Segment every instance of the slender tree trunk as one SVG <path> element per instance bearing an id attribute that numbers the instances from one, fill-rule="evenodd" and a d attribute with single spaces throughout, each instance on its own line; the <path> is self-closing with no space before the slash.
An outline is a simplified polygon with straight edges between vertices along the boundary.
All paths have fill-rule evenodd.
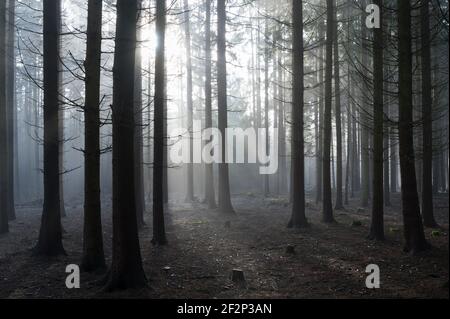
<path id="1" fill-rule="evenodd" d="M 8 138 L 7 120 L 6 89 L 5 81 L 2 79 L 6 79 L 6 5 L 6 1 L 1 1 L 0 4 L 0 80 L 0 105 L 0 149 L 3 150 L 0 154 L 0 235 L 9 232 L 8 221 L 8 193 L 7 191 L 9 186 L 8 183 Z"/>
<path id="2" fill-rule="evenodd" d="M 228 114 L 227 91 L 227 73 L 226 50 L 226 7 L 225 0 L 217 0 L 218 29 L 217 36 L 217 47 L 218 51 L 217 58 L 218 94 L 218 117 L 219 129 L 222 135 L 222 163 L 219 164 L 219 198 L 218 205 L 221 212 L 225 214 L 234 214 L 234 210 L 231 201 L 228 165 L 225 161 L 225 152 L 226 148 L 225 141 L 225 132 L 228 125 Z"/>
<path id="3" fill-rule="evenodd" d="M 302 1 L 294 0 L 292 2 L 293 9 L 292 13 L 293 25 L 293 65 L 293 92 L 292 115 L 293 124 L 292 129 L 292 167 L 291 174 L 293 174 L 293 195 L 292 215 L 288 227 L 293 227 L 298 228 L 307 226 L 307 222 L 305 214 L 304 152 L 304 68 L 303 22 L 303 5 Z"/>
<path id="4" fill-rule="evenodd" d="M 89 0 L 88 7 L 87 46 L 86 52 L 85 69 L 85 94 L 86 98 L 85 113 L 85 180 L 84 226 L 82 268 L 86 271 L 92 271 L 105 268 L 105 262 L 103 246 L 103 237 L 101 217 L 100 176 L 100 79 L 101 57 L 102 25 L 102 0 Z"/>
<path id="5" fill-rule="evenodd" d="M 282 53 L 280 50 L 278 53 L 278 79 L 279 87 L 278 91 L 279 107 L 279 115 L 278 119 L 279 121 L 278 125 L 279 129 L 279 147 L 280 179 L 280 185 L 281 183 L 280 192 L 283 194 L 285 194 L 287 190 L 287 174 L 286 151 L 286 133 L 285 116 L 284 83 L 282 63 Z M 279 35 L 279 39 L 281 43 L 282 40 L 282 35 L 280 30 Z"/>
<path id="6" fill-rule="evenodd" d="M 412 61 L 411 38 L 411 1 L 397 0 L 398 14 L 399 58 L 399 99 L 399 130 L 400 152 L 401 185 L 402 195 L 402 210 L 404 222 L 405 251 L 414 253 L 430 248 L 425 238 L 421 215 L 416 181 L 414 159 L 412 104 Z"/>
<path id="7" fill-rule="evenodd" d="M 146 279 L 142 264 L 139 242 L 137 220 L 136 215 L 134 165 L 135 161 L 134 144 L 135 125 L 134 108 L 134 96 L 136 33 L 136 27 L 138 15 L 138 0 L 117 0 L 117 14 L 113 77 L 113 104 L 112 108 L 113 130 L 113 228 L 112 261 L 106 286 L 107 290 L 134 288 L 140 288 L 146 286 Z"/>
<path id="8" fill-rule="evenodd" d="M 383 84 L 384 80 L 383 63 L 383 29 L 381 24 L 380 28 L 374 29 L 373 53 L 374 67 L 374 125 L 374 147 L 373 156 L 374 160 L 373 167 L 373 189 L 372 214 L 369 238 L 376 240 L 384 240 L 384 215 L 383 184 L 383 113 Z M 382 10 L 382 0 L 375 0 L 375 4 Z"/>
<path id="9" fill-rule="evenodd" d="M 318 142 L 319 147 L 316 155 L 318 159 L 318 163 L 316 175 L 316 204 L 323 200 L 323 164 L 322 166 L 323 158 L 323 151 L 324 145 L 323 141 L 324 117 L 323 115 L 324 111 L 324 98 L 325 94 L 324 89 L 324 49 L 324 23 L 322 19 L 319 23 L 319 38 L 322 43 L 321 43 L 319 55 L 319 88 L 320 86 L 319 95 L 319 107 Z"/>
<path id="10" fill-rule="evenodd" d="M 256 126 L 258 129 L 261 128 L 262 122 L 262 107 L 261 88 L 262 84 L 261 75 L 261 65 L 260 54 L 261 32 L 261 26 L 260 19 L 261 18 L 257 17 L 257 23 L 256 56 L 256 105 L 257 103 L 256 112 L 257 113 L 256 120 Z M 259 134 L 256 134 L 256 145 L 259 145 Z M 260 177 L 259 175 L 257 179 L 259 188 L 261 184 Z"/>
<path id="11" fill-rule="evenodd" d="M 272 58 L 272 62 L 273 66 L 272 71 L 272 90 L 273 112 L 273 129 L 278 131 L 279 119 L 279 111 L 278 94 L 278 90 L 279 84 L 277 81 L 277 45 L 278 37 L 277 32 L 273 32 Z M 275 193 L 280 196 L 280 172 L 279 168 L 274 176 L 275 180 Z M 269 141 L 268 146 L 269 148 Z"/>
<path id="12" fill-rule="evenodd" d="M 334 15 L 335 19 L 334 24 L 334 35 L 335 39 L 334 46 L 334 65 L 335 87 L 335 108 L 336 130 L 336 196 L 335 209 L 339 210 L 343 209 L 343 194 L 342 185 L 343 181 L 342 166 L 342 135 L 341 112 L 341 105 L 340 82 L 340 73 L 339 50 L 339 36 L 338 32 L 337 9 L 337 5 L 335 2 L 334 11 Z"/>
<path id="13" fill-rule="evenodd" d="M 389 133 L 390 131 L 389 124 L 385 123 L 384 127 L 383 146 L 383 176 L 383 189 L 384 207 L 391 207 L 390 192 L 390 182 L 389 169 L 390 171 L 389 162 L 389 153 L 390 147 L 389 143 L 390 139 Z M 385 98 L 384 113 L 389 114 L 390 107 Z M 389 91 L 387 89 L 387 84 L 385 84 L 385 91 Z"/>
<path id="14" fill-rule="evenodd" d="M 367 87 L 366 83 L 367 79 L 361 78 L 362 83 L 361 102 L 362 109 L 360 113 L 361 129 L 361 184 L 360 205 L 363 207 L 368 207 L 369 203 L 370 181 L 370 156 L 369 151 L 370 139 L 368 127 L 369 123 L 369 119 L 367 115 L 368 111 L 366 100 L 367 93 L 366 92 Z M 364 10 L 361 16 L 361 68 L 360 72 L 365 73 L 364 68 L 368 68 L 367 40 L 367 29 L 365 26 L 366 14 Z M 366 1 L 363 0 L 361 5 L 364 9 Z"/>
<path id="15" fill-rule="evenodd" d="M 63 100 L 64 98 L 64 82 L 63 80 L 64 74 L 62 71 L 62 64 L 59 60 L 61 59 L 58 57 L 58 71 L 60 74 L 58 80 L 58 96 L 59 102 L 58 115 L 60 124 L 59 125 L 59 177 L 60 207 L 60 213 L 61 217 L 66 217 L 65 203 L 64 196 L 64 178 L 65 174 L 64 161 L 65 131 L 64 127 L 65 123 L 64 119 L 65 115 L 64 104 Z M 62 29 L 62 18 L 60 18 L 59 21 L 60 26 L 59 27 L 60 33 Z M 59 52 L 61 52 L 62 44 L 61 38 L 59 42 Z M 61 12 L 61 1 L 58 1 L 59 8 L 59 12 Z"/>
<path id="16" fill-rule="evenodd" d="M 166 89 L 165 84 L 165 40 L 166 18 L 166 5 L 165 0 L 157 0 L 156 5 L 156 32 L 158 35 L 158 42 L 156 48 L 155 73 L 154 122 L 154 156 L 153 185 L 153 236 L 152 243 L 156 245 L 163 245 L 167 244 L 165 229 L 164 210 L 164 181 L 163 170 L 164 164 L 165 138 L 164 134 Z"/>
<path id="17" fill-rule="evenodd" d="M 359 132 L 359 128 L 357 124 L 357 119 L 358 115 L 356 110 L 356 106 L 354 102 L 351 103 L 352 121 L 352 166 L 353 170 L 352 177 L 352 199 L 355 195 L 355 192 L 359 192 L 361 188 L 360 179 L 360 147 L 359 143 L 360 141 L 359 136 L 360 136 Z M 351 89 L 351 96 L 355 96 L 355 90 L 352 85 Z"/>
<path id="18" fill-rule="evenodd" d="M 391 207 L 390 182 L 390 157 L 389 159 L 390 151 L 390 122 L 383 119 L 384 123 L 383 138 L 383 191 L 384 207 Z M 390 116 L 390 110 L 391 108 L 389 98 L 389 89 L 390 87 L 388 79 L 390 72 L 389 66 L 383 67 L 384 76 L 383 89 L 384 109 L 384 113 L 383 118 L 385 115 L 388 119 Z M 391 40 L 389 34 L 382 39 L 387 42 Z M 387 28 L 387 32 L 391 32 L 391 28 Z M 384 58 L 384 52 L 383 55 Z"/>
<path id="19" fill-rule="evenodd" d="M 184 0 L 183 2 L 185 34 L 186 63 L 187 81 L 187 125 L 189 144 L 189 163 L 187 163 L 187 174 L 186 197 L 186 201 L 190 202 L 194 201 L 194 185 L 193 162 L 193 92 L 193 82 L 191 48 L 191 40 L 190 17 L 190 12 L 188 0 Z"/>
<path id="20" fill-rule="evenodd" d="M 421 20 L 421 38 L 422 44 L 421 53 L 422 75 L 422 107 L 423 129 L 423 157 L 422 161 L 423 165 L 422 172 L 422 213 L 424 226 L 429 227 L 436 227 L 437 225 L 434 217 L 433 210 L 432 169 L 433 160 L 432 147 L 433 143 L 432 126 L 432 108 L 431 65 L 430 29 L 429 14 L 429 10 L 430 0 L 422 0 L 420 12 Z"/>
<path id="21" fill-rule="evenodd" d="M 205 128 L 208 129 L 213 127 L 212 119 L 212 65 L 211 42 L 211 0 L 205 0 L 206 17 L 205 26 Z M 213 164 L 205 164 L 205 200 L 208 205 L 208 208 L 212 209 L 217 207 L 216 206 L 214 184 L 214 179 Z M 210 139 L 207 143 L 211 143 Z"/>
<path id="22" fill-rule="evenodd" d="M 44 13 L 43 24 L 44 46 L 44 200 L 40 231 L 38 242 L 35 248 L 35 253 L 39 255 L 53 256 L 65 253 L 62 242 L 61 209 L 60 194 L 60 147 L 61 145 L 59 107 L 60 107 L 59 96 L 60 79 L 59 64 L 54 62 L 59 60 L 61 16 L 61 5 L 60 0 L 44 0 L 43 5 Z"/>
<path id="23" fill-rule="evenodd" d="M 142 81 L 142 51 L 140 47 L 141 37 L 140 27 L 139 25 L 137 33 L 137 39 L 139 43 L 136 48 L 135 82 L 134 91 L 134 104 L 135 126 L 135 139 L 134 143 L 135 161 L 134 165 L 135 175 L 135 186 L 136 208 L 136 214 L 139 229 L 145 225 L 144 219 L 145 207 L 144 179 L 143 168 L 144 153 L 143 155 L 143 113 L 142 92 L 143 88 Z M 138 7 L 141 8 L 142 2 L 138 0 Z M 140 24 L 141 18 L 138 18 L 138 25 Z"/>
<path id="24" fill-rule="evenodd" d="M 398 142 L 395 137 L 395 133 L 396 133 L 395 129 L 391 127 L 389 131 L 390 139 L 390 189 L 391 193 L 397 193 L 397 188 L 398 182 L 397 175 L 398 177 L 398 172 L 397 168 L 398 164 L 398 145 L 397 147 Z M 391 116 L 392 118 L 393 111 L 391 111 Z"/>
<path id="25" fill-rule="evenodd" d="M 15 0 L 8 0 L 7 41 L 6 46 L 7 54 L 6 52 L 7 64 L 6 68 L 7 78 L 6 86 L 7 106 L 8 130 L 7 134 L 8 138 L 8 197 L 8 214 L 9 220 L 16 220 L 15 206 L 14 169 L 15 171 L 14 154 L 15 150 L 14 145 L 14 133 L 16 124 L 15 81 L 15 4 Z"/>
<path id="26" fill-rule="evenodd" d="M 266 17 L 265 22 L 265 33 L 264 56 L 264 77 L 265 75 L 264 84 L 264 94 L 265 98 L 264 109 L 264 118 L 265 136 L 265 140 L 266 150 L 268 151 L 270 146 L 269 145 L 269 53 L 270 55 L 268 42 L 269 36 L 269 31 L 268 20 Z M 269 196 L 270 191 L 269 184 L 269 176 L 264 174 L 264 194 L 266 197 Z"/>
<path id="27" fill-rule="evenodd" d="M 334 0 L 327 0 L 327 28 L 326 51 L 325 90 L 325 102 L 323 135 L 324 133 L 323 144 L 323 204 L 323 222 L 329 223 L 334 222 L 332 202 L 331 181 L 331 169 L 330 165 L 331 161 L 330 154 L 331 149 L 332 127 L 331 118 L 332 114 L 332 79 L 333 67 L 332 63 L 333 59 L 333 45 L 334 23 L 333 5 Z"/>

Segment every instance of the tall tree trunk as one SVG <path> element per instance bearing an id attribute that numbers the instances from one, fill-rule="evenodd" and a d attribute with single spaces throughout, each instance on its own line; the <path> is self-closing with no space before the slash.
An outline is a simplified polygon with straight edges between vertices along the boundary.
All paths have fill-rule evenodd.
<path id="1" fill-rule="evenodd" d="M 398 169 L 397 171 L 398 163 L 398 147 L 397 145 L 398 143 L 395 137 L 396 130 L 395 129 L 391 127 L 389 130 L 390 142 L 390 151 L 389 155 L 390 159 L 390 189 L 391 193 L 397 193 L 398 175 Z M 390 111 L 391 116 L 391 118 L 393 114 L 393 110 Z"/>
<path id="2" fill-rule="evenodd" d="M 341 104 L 340 81 L 339 46 L 338 22 L 337 19 L 337 3 L 335 3 L 334 10 L 334 15 L 335 19 L 334 24 L 334 36 L 335 40 L 334 45 L 334 65 L 335 87 L 335 108 L 336 130 L 336 196 L 335 209 L 339 210 L 343 209 L 343 194 L 342 185 L 343 181 L 342 172 L 342 135 L 341 112 Z"/>
<path id="3" fill-rule="evenodd" d="M 143 162 L 144 158 L 143 149 L 143 113 L 142 92 L 143 88 L 142 79 L 142 58 L 140 22 L 142 18 L 138 18 L 137 38 L 138 44 L 136 48 L 135 76 L 134 93 L 134 104 L 135 126 L 135 138 L 134 143 L 135 161 L 134 165 L 135 175 L 135 185 L 136 207 L 136 214 L 139 229 L 145 225 L 144 219 L 145 207 L 144 176 L 143 171 Z M 141 11 L 142 1 L 138 0 L 138 7 Z"/>
<path id="4" fill-rule="evenodd" d="M 372 214 L 369 238 L 376 240 L 384 240 L 384 211 L 383 188 L 383 118 L 384 114 L 383 105 L 383 85 L 384 81 L 383 62 L 383 29 L 381 23 L 380 28 L 374 29 L 373 51 L 374 69 L 374 78 L 373 82 L 374 88 L 374 142 L 373 157 L 374 161 L 373 166 L 373 189 Z M 382 10 L 382 0 L 375 0 L 375 4 Z"/>
<path id="5" fill-rule="evenodd" d="M 270 146 L 269 145 L 269 53 L 270 55 L 268 42 L 269 40 L 269 31 L 268 20 L 266 17 L 265 22 L 265 28 L 264 59 L 264 94 L 265 98 L 264 107 L 264 120 L 265 136 L 265 140 L 266 150 L 268 151 Z M 270 189 L 269 186 L 269 176 L 264 174 L 264 196 L 269 196 Z"/>
<path id="6" fill-rule="evenodd" d="M 359 192 L 361 188 L 360 169 L 360 140 L 359 127 L 357 123 L 358 114 L 356 108 L 355 102 L 351 102 L 352 124 L 352 166 L 353 170 L 352 175 L 352 199 L 355 195 L 355 192 Z M 355 90 L 353 85 L 350 90 L 351 92 L 351 96 L 355 96 Z"/>
<path id="7" fill-rule="evenodd" d="M 135 52 L 136 44 L 136 27 L 138 15 L 138 0 L 117 0 L 117 14 L 113 77 L 113 104 L 112 108 L 113 132 L 113 228 L 112 261 L 106 286 L 107 290 L 134 288 L 139 288 L 146 285 L 146 279 L 142 264 L 139 242 L 137 220 L 136 215 L 134 165 L 135 161 L 134 144 L 135 125 L 134 108 Z"/>
<path id="8" fill-rule="evenodd" d="M 188 0 L 184 0 L 183 2 L 185 34 L 186 63 L 187 81 L 187 125 L 189 144 L 189 163 L 187 163 L 187 173 L 186 196 L 186 201 L 190 202 L 194 201 L 194 185 L 193 162 L 193 92 L 193 72 L 192 68 L 191 45 L 190 11 L 189 6 Z"/>
<path id="9" fill-rule="evenodd" d="M 293 25 L 293 50 L 292 54 L 293 64 L 293 87 L 292 118 L 293 122 L 292 131 L 292 167 L 291 174 L 293 174 L 293 195 L 292 215 L 288 227 L 294 227 L 298 228 L 307 226 L 307 222 L 305 214 L 305 193 L 304 170 L 304 78 L 304 55 L 303 32 L 303 5 L 302 1 L 294 0 L 292 2 L 293 9 L 292 13 Z"/>
<path id="10" fill-rule="evenodd" d="M 59 96 L 60 79 L 59 64 L 54 62 L 59 60 L 61 16 L 61 5 L 60 0 L 44 0 L 43 5 L 44 13 L 43 24 L 44 46 L 44 200 L 40 231 L 38 242 L 35 248 L 35 253 L 41 255 L 52 256 L 61 254 L 65 254 L 62 242 L 61 209 L 60 194 L 60 147 L 61 145 L 59 107 L 60 107 Z"/>
<path id="11" fill-rule="evenodd" d="M 316 184 L 316 204 L 323 200 L 323 183 L 322 185 L 323 177 L 323 151 L 324 145 L 323 141 L 324 117 L 323 115 L 324 111 L 324 94 L 325 96 L 324 87 L 324 47 L 324 27 L 324 23 L 322 19 L 319 23 L 319 38 L 321 43 L 319 53 L 319 88 L 320 86 L 319 95 L 319 106 L 318 135 L 318 144 L 319 146 L 316 154 L 318 161 L 317 160 Z"/>
<path id="12" fill-rule="evenodd" d="M 333 45 L 334 23 L 333 5 L 334 0 L 327 0 L 327 28 L 326 51 L 326 63 L 325 78 L 325 99 L 324 120 L 323 135 L 324 133 L 323 144 L 323 210 L 322 212 L 323 216 L 323 222 L 329 223 L 334 222 L 332 202 L 331 181 L 331 169 L 330 165 L 331 161 L 330 154 L 331 147 L 332 127 L 331 119 L 332 115 L 332 79 L 333 67 L 332 63 L 333 59 Z"/>
<path id="13" fill-rule="evenodd" d="M 155 74 L 154 121 L 154 158 L 153 181 L 153 236 L 152 243 L 156 245 L 163 245 L 167 244 L 165 229 L 164 210 L 164 176 L 163 176 L 165 144 L 165 101 L 166 97 L 165 78 L 165 40 L 166 18 L 166 5 L 165 0 L 157 0 L 156 5 L 156 32 L 158 36 L 158 42 L 156 47 Z"/>
<path id="14" fill-rule="evenodd" d="M 213 123 L 212 120 L 212 65 L 211 42 L 211 0 L 205 0 L 206 17 L 205 26 L 205 128 L 207 129 L 212 128 Z M 216 208 L 214 184 L 214 179 L 213 164 L 205 164 L 205 201 L 210 209 Z M 211 139 L 207 142 L 210 143 Z"/>
<path id="15" fill-rule="evenodd" d="M 390 151 L 390 121 L 384 121 L 383 126 L 384 126 L 383 133 L 383 191 L 384 207 L 391 207 L 390 182 L 390 157 L 389 159 Z M 389 92 L 390 84 L 389 86 L 389 81 L 385 80 L 389 77 L 390 71 L 389 65 L 383 68 L 384 77 L 383 90 L 384 115 L 389 119 L 391 106 L 390 108 L 389 93 L 384 94 L 384 92 Z M 391 40 L 389 34 L 382 39 L 387 42 Z M 390 28 L 387 28 L 387 32 L 391 32 Z M 383 55 L 384 58 L 384 52 Z"/>
<path id="16" fill-rule="evenodd" d="M 366 103 L 367 91 L 366 93 L 367 87 L 366 79 L 362 78 L 362 82 L 361 101 L 360 101 L 362 110 L 360 111 L 361 131 L 361 184 L 360 205 L 363 207 L 368 207 L 369 203 L 370 181 L 370 156 L 369 151 L 370 139 L 368 125 L 369 127 L 368 107 L 368 103 Z M 360 73 L 365 74 L 364 68 L 368 68 L 367 39 L 367 29 L 365 26 L 366 15 L 364 10 L 361 15 L 361 68 Z M 365 7 L 366 0 L 361 1 L 361 5 L 364 9 Z"/>
<path id="17" fill-rule="evenodd" d="M 404 222 L 405 250 L 414 253 L 430 248 L 425 238 L 420 210 L 415 173 L 413 135 L 412 98 L 413 94 L 412 89 L 412 61 L 411 38 L 411 1 L 397 0 L 398 14 L 399 58 L 399 90 L 399 135 L 401 183 L 402 197 L 402 210 Z"/>
<path id="18" fill-rule="evenodd" d="M 6 79 L 6 1 L 1 1 L 0 4 L 0 148 L 3 152 L 0 152 L 0 234 L 6 233 L 9 231 L 8 222 L 8 186 L 8 141 L 7 117 L 6 92 L 6 84 L 4 79 Z"/>
<path id="19" fill-rule="evenodd" d="M 273 32 L 272 57 L 272 62 L 273 66 L 272 71 L 272 90 L 273 112 L 273 129 L 278 131 L 279 119 L 279 111 L 278 94 L 278 90 L 279 84 L 277 81 L 277 53 L 278 55 L 277 49 L 277 45 L 278 37 L 277 32 Z M 280 195 L 280 170 L 278 169 L 274 176 L 275 180 L 275 193 Z M 269 148 L 269 142 L 268 145 Z"/>
<path id="20" fill-rule="evenodd" d="M 229 176 L 228 164 L 225 161 L 225 154 L 226 146 L 225 142 L 226 134 L 226 129 L 228 126 L 228 114 L 227 91 L 227 73 L 226 50 L 226 7 L 225 0 L 217 0 L 218 29 L 217 32 L 217 66 L 218 88 L 218 123 L 219 129 L 222 135 L 222 163 L 219 164 L 219 198 L 218 202 L 219 210 L 224 214 L 234 214 L 234 210 L 231 202 Z"/>
<path id="21" fill-rule="evenodd" d="M 279 129 L 279 152 L 280 174 L 280 185 L 281 183 L 280 192 L 283 194 L 285 194 L 287 190 L 287 174 L 286 151 L 286 136 L 285 113 L 285 107 L 284 86 L 284 82 L 282 62 L 282 53 L 280 50 L 278 53 L 278 79 L 279 87 L 278 91 L 279 107 L 278 125 Z M 282 42 L 282 34 L 279 30 L 279 41 Z"/>
<path id="22" fill-rule="evenodd" d="M 59 181 L 60 202 L 59 200 L 60 207 L 60 211 L 61 217 L 66 217 L 65 203 L 64 196 L 64 177 L 65 173 L 64 162 L 64 147 L 65 143 L 64 138 L 65 134 L 64 125 L 64 120 L 65 114 L 63 98 L 64 100 L 64 82 L 63 80 L 64 74 L 62 71 L 62 64 L 59 57 L 58 59 L 58 71 L 60 75 L 58 79 L 58 90 L 59 106 L 58 110 L 59 124 Z M 61 38 L 58 44 L 59 48 L 59 52 L 61 52 L 62 46 L 62 41 Z M 59 21 L 60 26 L 59 27 L 60 33 L 62 29 L 62 18 L 60 18 Z M 59 8 L 59 12 L 61 12 L 61 8 L 62 2 L 58 1 Z"/>
<path id="23" fill-rule="evenodd" d="M 256 127 L 257 129 L 261 128 L 262 122 L 262 107 L 261 88 L 262 84 L 261 75 L 261 65 L 260 54 L 261 32 L 261 28 L 260 17 L 257 17 L 257 28 L 256 51 L 256 105 Z M 256 145 L 259 145 L 259 134 L 256 134 Z M 260 176 L 257 176 L 257 182 L 259 188 L 262 182 L 259 180 Z"/>
<path id="24" fill-rule="evenodd" d="M 92 271 L 105 268 L 105 262 L 103 246 L 103 237 L 101 217 L 100 160 L 100 80 L 101 58 L 102 26 L 102 0 L 89 0 L 88 7 L 87 44 L 85 66 L 85 94 L 86 98 L 85 113 L 85 186 L 84 219 L 83 247 L 82 268 L 86 271 Z"/>
<path id="25" fill-rule="evenodd" d="M 15 205 L 15 196 L 14 173 L 15 169 L 14 156 L 15 149 L 14 144 L 14 134 L 16 123 L 15 82 L 15 23 L 15 0 L 9 0 L 8 3 L 7 40 L 6 47 L 7 51 L 6 55 L 7 61 L 6 71 L 7 75 L 6 90 L 7 102 L 8 136 L 8 196 L 8 214 L 9 220 L 16 220 Z"/>
<path id="26" fill-rule="evenodd" d="M 422 44 L 421 53 L 422 75 L 422 107 L 423 129 L 423 138 L 422 181 L 422 213 L 424 226 L 429 227 L 437 227 L 433 212 L 432 168 L 433 160 L 432 147 L 433 143 L 432 128 L 432 104 L 431 69 L 431 55 L 429 10 L 430 0 L 422 0 L 420 12 L 421 20 L 421 38 Z"/>

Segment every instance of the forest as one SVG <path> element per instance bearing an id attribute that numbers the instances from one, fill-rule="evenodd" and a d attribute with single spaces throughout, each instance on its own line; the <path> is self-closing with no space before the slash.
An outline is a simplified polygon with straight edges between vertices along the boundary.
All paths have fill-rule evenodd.
<path id="1" fill-rule="evenodd" d="M 0 299 L 94 299 L 101 298 L 178 299 L 449 299 L 449 263 L 449 9 L 447 0 L 21 0 L 0 0 Z"/>

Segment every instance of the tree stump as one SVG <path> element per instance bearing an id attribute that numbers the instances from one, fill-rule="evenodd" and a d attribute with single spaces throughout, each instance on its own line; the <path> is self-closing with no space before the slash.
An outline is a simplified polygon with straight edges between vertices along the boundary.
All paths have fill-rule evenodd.
<path id="1" fill-rule="evenodd" d="M 238 269 L 233 269 L 232 272 L 231 277 L 231 281 L 236 284 L 240 286 L 246 286 L 246 282 L 244 273 L 242 270 Z"/>

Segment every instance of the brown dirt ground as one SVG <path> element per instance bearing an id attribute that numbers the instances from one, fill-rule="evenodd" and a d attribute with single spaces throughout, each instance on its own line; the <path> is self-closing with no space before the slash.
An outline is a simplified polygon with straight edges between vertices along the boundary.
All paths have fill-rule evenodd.
<path id="1" fill-rule="evenodd" d="M 367 240 L 370 210 L 359 209 L 355 201 L 344 211 L 335 212 L 337 224 L 327 225 L 320 222 L 320 207 L 308 202 L 307 214 L 311 227 L 301 230 L 288 230 L 286 226 L 290 213 L 286 199 L 281 197 L 263 198 L 250 194 L 236 195 L 233 199 L 237 215 L 229 217 L 219 215 L 217 211 L 210 211 L 200 204 L 189 205 L 171 202 L 167 228 L 169 245 L 165 247 L 154 247 L 150 244 L 152 231 L 150 213 L 146 217 L 148 224 L 140 233 L 140 239 L 144 266 L 149 282 L 149 289 L 104 293 L 96 282 L 102 275 L 82 273 L 81 278 L 81 289 L 70 290 L 65 287 L 65 268 L 67 264 L 80 263 L 82 240 L 82 206 L 67 207 L 68 215 L 62 222 L 65 230 L 64 243 L 68 255 L 51 259 L 44 259 L 33 256 L 30 250 L 37 240 L 41 210 L 36 206 L 22 206 L 17 209 L 18 220 L 11 223 L 11 233 L 0 237 L 0 298 L 360 298 L 449 298 L 448 195 L 436 197 L 436 217 L 442 228 L 438 231 L 426 229 L 426 237 L 433 246 L 431 251 L 414 256 L 402 252 L 402 236 L 401 217 L 398 194 L 394 199 L 395 206 L 386 210 L 386 242 L 380 243 Z M 381 271 L 381 289 L 370 290 L 365 287 L 366 266 L 372 263 L 379 264 Z M 104 205 L 103 210 L 105 249 L 110 263 L 111 241 L 111 229 L 110 206 Z M 243 269 L 248 287 L 238 287 L 231 282 L 230 275 L 234 268 Z M 295 254 L 286 254 L 287 245 L 295 246 Z"/>

